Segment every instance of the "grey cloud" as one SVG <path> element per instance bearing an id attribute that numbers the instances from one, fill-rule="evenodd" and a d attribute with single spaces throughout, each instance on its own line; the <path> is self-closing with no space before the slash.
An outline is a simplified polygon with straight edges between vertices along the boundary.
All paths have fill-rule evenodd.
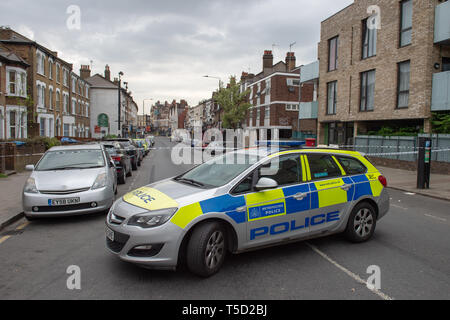
<path id="1" fill-rule="evenodd" d="M 191 105 L 211 95 L 211 91 L 217 88 L 217 80 L 201 78 L 206 74 L 218 76 L 225 80 L 231 75 L 239 75 L 242 70 L 260 71 L 262 50 L 271 49 L 274 42 L 278 45 L 274 50 L 276 60 L 283 60 L 291 42 L 296 41 L 295 51 L 298 63 L 306 63 L 316 59 L 321 21 L 352 2 L 352 0 L 319 0 L 313 1 L 295 0 L 255 0 L 241 1 L 219 0 L 113 1 L 95 1 L 91 0 L 69 1 L 49 1 L 3 0 L 0 4 L 0 23 L 17 29 L 20 25 L 33 31 L 36 40 L 56 51 L 65 59 L 73 63 L 76 69 L 82 64 L 94 63 L 94 73 L 102 73 L 105 64 L 110 64 L 113 73 L 124 72 L 137 101 L 150 97 L 156 100 L 166 100 L 186 98 Z M 66 8 L 73 3 L 81 8 L 81 31 L 71 31 L 66 28 Z"/>

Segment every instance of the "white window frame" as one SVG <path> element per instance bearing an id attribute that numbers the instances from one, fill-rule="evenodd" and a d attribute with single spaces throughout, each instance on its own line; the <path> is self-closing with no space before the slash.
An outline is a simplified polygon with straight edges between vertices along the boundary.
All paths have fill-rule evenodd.
<path id="1" fill-rule="evenodd" d="M 53 61 L 49 58 L 48 60 L 49 64 L 48 62 L 49 68 L 49 76 L 48 74 L 49 79 L 53 79 Z"/>
<path id="2" fill-rule="evenodd" d="M 6 67 L 6 92 L 8 96 L 22 97 L 25 98 L 27 97 L 27 75 L 26 70 L 21 68 L 15 67 Z M 14 73 L 15 80 L 14 83 L 14 93 L 11 93 L 10 89 L 11 87 L 11 83 L 10 74 Z"/>
<path id="3" fill-rule="evenodd" d="M 49 86 L 49 95 L 48 104 L 49 110 L 53 110 L 54 105 L 53 101 L 54 93 L 54 88 L 51 86 Z"/>
<path id="4" fill-rule="evenodd" d="M 61 65 L 58 63 L 56 63 L 55 76 L 56 74 L 56 83 L 60 84 L 61 72 Z"/>

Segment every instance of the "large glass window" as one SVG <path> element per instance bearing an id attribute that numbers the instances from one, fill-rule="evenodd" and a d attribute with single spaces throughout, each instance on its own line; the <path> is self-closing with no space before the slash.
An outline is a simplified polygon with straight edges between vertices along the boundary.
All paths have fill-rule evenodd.
<path id="1" fill-rule="evenodd" d="M 374 109 L 374 103 L 375 83 L 375 70 L 370 71 L 361 73 L 361 92 L 360 111 L 370 111 Z"/>
<path id="2" fill-rule="evenodd" d="M 9 93 L 15 95 L 16 93 L 16 72 L 14 71 L 10 71 L 9 74 Z"/>
<path id="3" fill-rule="evenodd" d="M 301 171 L 300 158 L 298 154 L 293 155 L 284 156 L 271 160 L 262 166 L 258 170 L 258 178 L 266 177 L 274 180 L 281 186 L 297 183 L 301 182 Z"/>
<path id="4" fill-rule="evenodd" d="M 399 63 L 398 66 L 398 102 L 397 107 L 400 108 L 404 108 L 408 107 L 409 103 L 409 98 L 410 76 L 410 61 L 404 61 L 406 62 Z"/>
<path id="5" fill-rule="evenodd" d="M 337 100 L 337 81 L 335 81 L 327 84 L 327 108 L 326 113 L 330 115 L 335 114 L 336 114 Z"/>
<path id="6" fill-rule="evenodd" d="M 335 37 L 331 39 L 330 39 L 328 43 L 329 45 L 329 62 L 328 71 L 332 71 L 337 69 L 338 65 L 338 51 L 339 37 Z"/>
<path id="7" fill-rule="evenodd" d="M 46 131 L 45 127 L 46 119 L 44 118 L 40 118 L 40 135 L 41 137 L 45 137 L 46 135 Z"/>
<path id="8" fill-rule="evenodd" d="M 362 23 L 362 28 L 363 32 L 362 37 L 362 59 L 365 59 L 376 55 L 377 33 L 377 29 L 375 28 L 370 28 L 368 27 L 368 23 L 369 19 L 365 19 Z"/>
<path id="9" fill-rule="evenodd" d="M 412 40 L 412 22 L 413 8 L 413 4 L 412 0 L 406 0 L 401 2 L 401 19 L 400 42 L 400 47 L 402 47 L 411 44 Z"/>
<path id="10" fill-rule="evenodd" d="M 16 112 L 14 111 L 10 111 L 9 126 L 10 124 L 10 137 L 12 138 L 16 138 Z"/>
<path id="11" fill-rule="evenodd" d="M 64 124 L 63 127 L 63 135 L 67 137 L 70 136 L 70 125 L 68 124 Z"/>
<path id="12" fill-rule="evenodd" d="M 307 156 L 309 164 L 312 179 L 323 179 L 337 177 L 341 176 L 342 174 L 338 166 L 334 160 L 330 155 L 316 154 L 308 154 Z"/>

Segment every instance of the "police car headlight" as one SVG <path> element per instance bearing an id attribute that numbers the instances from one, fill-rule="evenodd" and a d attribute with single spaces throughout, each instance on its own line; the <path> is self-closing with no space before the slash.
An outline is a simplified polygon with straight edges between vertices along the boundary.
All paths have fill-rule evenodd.
<path id="1" fill-rule="evenodd" d="M 128 225 L 134 226 L 138 226 L 142 228 L 150 228 L 154 227 L 159 226 L 170 220 L 177 210 L 177 208 L 170 208 L 166 209 L 153 211 L 143 214 L 139 214 L 134 216 L 129 219 Z"/>

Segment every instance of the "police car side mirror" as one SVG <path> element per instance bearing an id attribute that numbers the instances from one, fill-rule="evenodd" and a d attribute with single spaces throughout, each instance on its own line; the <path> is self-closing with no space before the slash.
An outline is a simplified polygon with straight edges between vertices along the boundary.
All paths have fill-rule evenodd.
<path id="1" fill-rule="evenodd" d="M 261 177 L 255 187 L 256 189 L 256 190 L 260 191 L 268 189 L 273 189 L 278 187 L 278 183 L 274 180 L 270 178 L 265 177 Z"/>

